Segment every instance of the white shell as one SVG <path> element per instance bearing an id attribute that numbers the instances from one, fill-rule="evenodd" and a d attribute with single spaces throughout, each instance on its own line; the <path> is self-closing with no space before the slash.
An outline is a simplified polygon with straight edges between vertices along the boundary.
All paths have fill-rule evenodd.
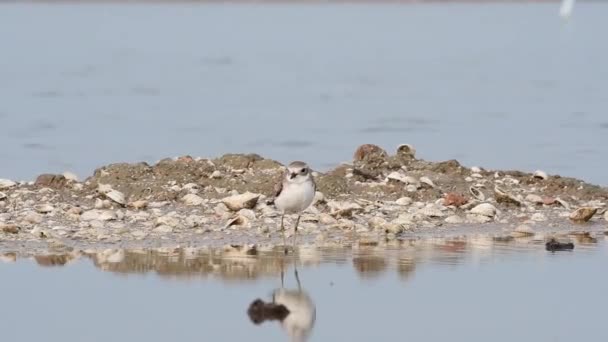
<path id="1" fill-rule="evenodd" d="M 416 152 L 416 150 L 412 145 L 408 144 L 402 144 L 397 147 L 397 152 L 400 153 L 408 154 L 412 156 L 415 156 Z"/>
<path id="2" fill-rule="evenodd" d="M 548 174 L 545 172 L 541 170 L 538 170 L 533 173 L 534 178 L 539 178 L 544 180 L 548 179 Z"/>
<path id="3" fill-rule="evenodd" d="M 489 203 L 483 203 L 478 205 L 471 209 L 470 213 L 489 217 L 494 217 L 496 214 L 496 207 Z"/>
<path id="4" fill-rule="evenodd" d="M 238 211 L 244 208 L 248 209 L 252 209 L 256 204 L 260 196 L 259 194 L 255 194 L 250 192 L 245 193 L 231 196 L 222 199 L 222 203 L 224 203 L 229 209 L 233 211 Z"/>
<path id="5" fill-rule="evenodd" d="M 197 206 L 203 204 L 204 202 L 203 198 L 195 194 L 187 194 L 181 198 L 181 201 L 185 204 L 189 206 Z"/>
<path id="6" fill-rule="evenodd" d="M 119 191 L 112 189 L 104 195 L 111 200 L 123 206 L 127 204 L 126 198 L 125 200 L 125 195 Z"/>
<path id="7" fill-rule="evenodd" d="M 413 200 L 409 197 L 402 197 L 398 199 L 397 199 L 395 203 L 399 205 L 406 206 L 412 204 Z"/>
<path id="8" fill-rule="evenodd" d="M 6 179 L 0 179 L 0 190 L 7 189 L 12 187 L 16 185 L 17 183 L 13 181 Z"/>
<path id="9" fill-rule="evenodd" d="M 482 171 L 480 167 L 474 166 L 472 167 L 471 168 L 471 172 L 474 173 L 480 173 Z"/>
<path id="10" fill-rule="evenodd" d="M 421 183 L 424 184 L 428 185 L 432 188 L 435 188 L 435 185 L 430 178 L 426 177 L 421 177 L 420 180 Z"/>
<path id="11" fill-rule="evenodd" d="M 476 199 L 480 201 L 484 201 L 485 200 L 485 196 L 481 191 L 479 188 L 472 186 L 469 189 L 470 194 Z"/>
<path id="12" fill-rule="evenodd" d="M 227 228 L 231 226 L 249 226 L 249 219 L 246 217 L 241 215 L 237 215 L 237 216 L 229 220 L 225 227 L 226 228 Z"/>

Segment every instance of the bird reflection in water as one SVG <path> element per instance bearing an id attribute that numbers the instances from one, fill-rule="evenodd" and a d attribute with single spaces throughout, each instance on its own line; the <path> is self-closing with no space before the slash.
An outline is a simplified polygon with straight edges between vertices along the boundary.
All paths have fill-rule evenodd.
<path id="1" fill-rule="evenodd" d="M 258 325 L 266 321 L 279 321 L 282 327 L 290 337 L 290 341 L 299 342 L 306 341 L 309 337 L 315 323 L 316 317 L 316 307 L 312 300 L 306 291 L 302 289 L 296 265 L 294 267 L 294 274 L 297 285 L 297 289 L 286 289 L 284 286 L 284 272 L 282 268 L 281 273 L 281 287 L 272 291 L 272 302 L 265 302 L 259 298 L 253 301 L 250 305 L 247 312 L 250 319 L 254 324 Z"/>

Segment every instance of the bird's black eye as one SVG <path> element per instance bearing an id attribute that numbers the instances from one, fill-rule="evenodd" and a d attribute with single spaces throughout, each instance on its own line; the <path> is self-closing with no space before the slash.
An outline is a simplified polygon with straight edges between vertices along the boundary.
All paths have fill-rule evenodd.
<path id="1" fill-rule="evenodd" d="M 304 174 L 306 172 L 306 168 L 302 168 L 300 171 L 300 173 Z"/>

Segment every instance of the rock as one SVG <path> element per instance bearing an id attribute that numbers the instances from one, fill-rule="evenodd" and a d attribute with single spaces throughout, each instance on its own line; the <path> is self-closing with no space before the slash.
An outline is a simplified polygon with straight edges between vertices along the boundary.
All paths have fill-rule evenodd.
<path id="1" fill-rule="evenodd" d="M 39 205 L 36 205 L 34 208 L 38 213 L 45 214 L 52 212 L 54 209 L 54 207 L 52 205 L 48 204 L 43 204 Z"/>
<path id="2" fill-rule="evenodd" d="M 69 181 L 63 175 L 53 174 L 40 174 L 37 178 L 34 185 L 41 187 L 46 187 L 58 189 L 64 188 Z"/>
<path id="3" fill-rule="evenodd" d="M 511 236 L 516 238 L 532 236 L 534 235 L 534 232 L 530 226 L 526 225 L 521 225 L 517 227 L 516 227 L 514 231 L 510 234 Z"/>
<path id="4" fill-rule="evenodd" d="M 152 230 L 155 233 L 172 233 L 173 231 L 173 227 L 166 225 L 162 225 L 158 226 Z"/>
<path id="5" fill-rule="evenodd" d="M 17 185 L 17 183 L 13 181 L 6 179 L 0 179 L 0 190 L 3 190 L 8 189 L 16 185 Z"/>
<path id="6" fill-rule="evenodd" d="M 222 203 L 224 203 L 228 209 L 234 211 L 238 211 L 242 209 L 253 209 L 255 206 L 260 196 L 259 194 L 254 194 L 249 192 L 245 192 L 247 193 L 236 195 L 230 196 L 222 199 Z"/>
<path id="7" fill-rule="evenodd" d="M 83 221 L 92 221 L 96 220 L 101 221 L 107 221 L 114 220 L 117 218 L 115 213 L 114 212 L 110 210 L 105 210 L 94 209 L 83 212 L 80 218 Z"/>
<path id="8" fill-rule="evenodd" d="M 541 170 L 538 170 L 534 172 L 533 177 L 536 178 L 544 180 L 548 179 L 548 174 L 545 172 Z"/>
<path id="9" fill-rule="evenodd" d="M 189 206 L 198 206 L 203 204 L 204 202 L 203 198 L 195 194 L 188 194 L 184 196 L 183 196 L 181 200 L 183 203 Z"/>
<path id="10" fill-rule="evenodd" d="M 456 215 L 452 215 L 450 216 L 449 216 L 443 221 L 450 224 L 459 224 L 464 222 L 464 221 L 460 216 Z"/>
<path id="11" fill-rule="evenodd" d="M 134 208 L 132 209 L 141 210 L 146 209 L 148 206 L 148 201 L 144 200 L 137 200 L 135 201 L 130 203 L 129 206 L 130 207 Z"/>
<path id="12" fill-rule="evenodd" d="M 534 204 L 544 204 L 544 201 L 542 197 L 538 195 L 532 194 L 530 194 L 525 197 L 525 199 L 526 201 Z"/>
<path id="13" fill-rule="evenodd" d="M 483 203 L 476 206 L 470 210 L 470 213 L 473 214 L 480 215 L 492 218 L 496 215 L 496 207 L 489 203 Z"/>
<path id="14" fill-rule="evenodd" d="M 370 144 L 366 144 L 359 146 L 355 152 L 353 158 L 356 161 L 361 161 L 373 155 L 382 157 L 383 158 L 387 157 L 388 155 L 382 148 L 376 145 Z"/>
<path id="15" fill-rule="evenodd" d="M 547 221 L 547 217 L 544 214 L 540 213 L 536 213 L 531 216 L 531 220 L 539 222 Z"/>
<path id="16" fill-rule="evenodd" d="M 408 205 L 412 204 L 413 200 L 409 197 L 401 197 L 395 201 L 396 204 L 404 206 L 408 206 Z"/>
<path id="17" fill-rule="evenodd" d="M 170 215 L 165 215 L 160 217 L 155 221 L 155 225 L 158 226 L 164 225 L 172 227 L 176 227 L 180 224 L 180 220 L 174 216 Z"/>
<path id="18" fill-rule="evenodd" d="M 375 216 L 376 217 L 372 217 L 368 222 L 368 224 L 370 228 L 375 230 L 378 229 L 382 229 L 383 226 L 387 224 L 387 221 L 383 218 Z"/>
<path id="19" fill-rule="evenodd" d="M 469 201 L 468 198 L 465 197 L 457 193 L 451 192 L 447 193 L 444 197 L 443 204 L 446 206 L 454 206 L 459 207 L 465 204 Z"/>
<path id="20" fill-rule="evenodd" d="M 32 224 L 38 224 L 42 222 L 43 221 L 43 217 L 41 214 L 34 212 L 28 212 L 24 215 L 23 220 L 26 222 Z"/>
<path id="21" fill-rule="evenodd" d="M 107 208 L 104 204 L 104 200 L 98 198 L 95 200 L 94 207 L 96 209 L 106 209 L 110 207 L 108 206 Z M 108 203 L 110 203 L 109 200 Z M 111 207 L 111 204 L 110 205 Z"/>
<path id="22" fill-rule="evenodd" d="M 4 223 L 0 223 L 0 231 L 4 232 L 5 233 L 15 234 L 19 233 L 19 228 L 16 224 Z"/>
<path id="23" fill-rule="evenodd" d="M 581 207 L 570 214 L 569 218 L 573 221 L 581 222 L 585 222 L 589 221 L 592 217 L 596 213 L 598 209 L 597 208 L 587 207 Z"/>

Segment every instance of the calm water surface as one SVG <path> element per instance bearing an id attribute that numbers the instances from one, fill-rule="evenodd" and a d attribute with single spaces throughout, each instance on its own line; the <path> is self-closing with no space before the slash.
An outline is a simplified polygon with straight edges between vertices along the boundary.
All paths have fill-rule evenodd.
<path id="1" fill-rule="evenodd" d="M 541 169 L 605 184 L 608 148 L 608 62 L 608 46 L 603 35 L 608 31 L 608 4 L 577 2 L 572 19 L 566 23 L 557 16 L 559 4 L 357 5 L 119 5 L 23 5 L 5 4 L 0 6 L 0 176 L 27 180 L 42 172 L 74 171 L 85 177 L 95 168 L 113 161 L 153 161 L 175 155 L 215 156 L 227 152 L 255 152 L 284 162 L 301 158 L 322 169 L 350 159 L 356 146 L 371 141 L 392 150 L 400 143 L 414 143 L 421 157 L 431 160 L 457 159 L 467 165 L 530 170 Z"/>
<path id="2" fill-rule="evenodd" d="M 540 242 L 522 240 L 498 242 L 486 237 L 464 240 L 433 240 L 408 242 L 396 250 L 366 247 L 351 250 L 302 248 L 297 258 L 259 251 L 257 255 L 184 249 L 144 250 L 90 252 L 19 259 L 10 254 L 2 255 L 0 266 L 0 291 L 3 295 L 0 323 L 3 340 L 10 341 L 269 341 L 287 341 L 290 336 L 277 320 L 255 325 L 247 315 L 248 306 L 257 298 L 270 302 L 272 292 L 281 287 L 281 271 L 284 271 L 284 287 L 309 300 L 303 310 L 293 310 L 303 323 L 307 312 L 315 312 L 314 325 L 298 325 L 309 333 L 309 341 L 374 341 L 607 341 L 608 331 L 605 327 L 608 276 L 605 271 L 608 252 L 607 242 L 603 236 L 596 239 L 575 240 L 576 248 L 570 252 L 548 253 Z M 293 267 L 296 265 L 301 286 L 299 291 Z"/>

